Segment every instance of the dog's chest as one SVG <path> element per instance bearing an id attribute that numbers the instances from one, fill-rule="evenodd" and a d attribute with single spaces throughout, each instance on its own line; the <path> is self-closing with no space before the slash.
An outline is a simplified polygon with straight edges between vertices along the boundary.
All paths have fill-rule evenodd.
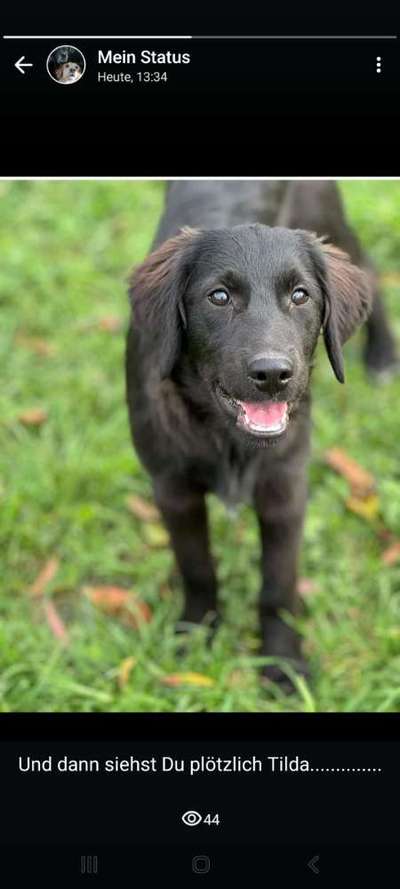
<path id="1" fill-rule="evenodd" d="M 254 490 L 258 470 L 259 454 L 248 452 L 243 453 L 237 450 L 234 445 L 228 442 L 221 454 L 216 471 L 214 485 L 214 492 L 229 508 L 233 508 L 240 503 L 252 503 Z"/>

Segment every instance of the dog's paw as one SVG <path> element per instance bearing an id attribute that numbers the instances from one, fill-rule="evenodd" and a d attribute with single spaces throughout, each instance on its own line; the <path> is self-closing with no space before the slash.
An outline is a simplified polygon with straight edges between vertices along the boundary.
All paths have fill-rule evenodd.
<path id="1" fill-rule="evenodd" d="M 296 630 L 279 617 L 270 617 L 264 624 L 262 655 L 266 658 L 270 659 L 271 663 L 266 663 L 262 672 L 264 680 L 275 683 L 283 692 L 290 693 L 296 690 L 296 676 L 308 679 L 309 675 L 308 665 L 302 654 L 301 647 L 301 639 Z"/>
<path id="2" fill-rule="evenodd" d="M 264 667 L 262 671 L 262 677 L 265 684 L 274 683 L 284 694 L 292 694 L 297 691 L 296 684 L 296 676 L 309 680 L 310 676 L 310 671 L 306 660 L 301 657 L 282 660 L 280 664 L 269 664 Z"/>

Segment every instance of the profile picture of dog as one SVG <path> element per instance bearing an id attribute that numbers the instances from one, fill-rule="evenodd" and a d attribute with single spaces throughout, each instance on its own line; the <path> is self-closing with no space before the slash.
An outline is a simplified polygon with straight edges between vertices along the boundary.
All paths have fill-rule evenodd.
<path id="1" fill-rule="evenodd" d="M 56 82 L 62 85 L 69 85 L 78 82 L 84 74 L 86 67 L 86 62 L 84 57 L 80 50 L 73 46 L 67 45 L 63 45 L 57 47 L 49 54 L 46 67 L 50 77 Z"/>

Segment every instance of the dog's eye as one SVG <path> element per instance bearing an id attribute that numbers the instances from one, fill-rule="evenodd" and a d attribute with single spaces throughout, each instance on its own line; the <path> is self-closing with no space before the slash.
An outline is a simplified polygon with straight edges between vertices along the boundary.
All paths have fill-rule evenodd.
<path id="1" fill-rule="evenodd" d="M 291 299 L 293 303 L 297 306 L 304 304 L 309 299 L 309 295 L 307 291 L 303 288 L 296 288 L 291 295 Z"/>
<path id="2" fill-rule="evenodd" d="M 217 306 L 225 306 L 230 302 L 230 298 L 228 293 L 224 290 L 218 289 L 209 294 L 208 298 L 210 302 Z"/>

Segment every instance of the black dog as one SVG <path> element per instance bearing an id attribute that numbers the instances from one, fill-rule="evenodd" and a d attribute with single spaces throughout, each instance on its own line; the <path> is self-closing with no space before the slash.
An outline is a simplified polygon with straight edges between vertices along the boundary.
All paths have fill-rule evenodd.
<path id="1" fill-rule="evenodd" d="M 321 329 L 329 359 L 337 379 L 344 383 L 342 345 L 366 317 L 372 300 L 373 278 L 371 270 L 360 270 L 340 248 L 346 247 L 356 262 L 364 262 L 360 248 L 345 221 L 335 185 L 329 182 L 184 182 L 171 185 L 154 250 L 135 272 L 131 282 L 133 321 L 128 335 L 127 362 L 128 403 L 133 437 L 138 453 L 153 478 L 155 498 L 165 520 L 185 586 L 185 621 L 198 622 L 217 614 L 217 584 L 209 547 L 205 494 L 212 490 L 228 500 L 250 498 L 258 514 L 262 546 L 262 580 L 260 610 L 264 655 L 287 659 L 298 671 L 304 671 L 298 637 L 284 619 L 284 611 L 296 613 L 296 570 L 306 499 L 306 478 L 310 425 L 309 385 L 314 352 Z M 366 352 L 369 365 L 379 371 L 394 360 L 394 350 L 379 298 L 376 293 Z M 266 668 L 267 675 L 278 680 L 286 678 L 278 667 Z M 316 236 L 330 235 L 335 247 Z"/>
<path id="2" fill-rule="evenodd" d="M 51 55 L 49 61 L 49 70 L 52 76 L 56 79 L 62 79 L 58 76 L 58 73 L 63 66 L 69 63 L 79 66 L 79 73 L 82 69 L 82 54 L 72 46 L 64 46 L 56 49 Z"/>

